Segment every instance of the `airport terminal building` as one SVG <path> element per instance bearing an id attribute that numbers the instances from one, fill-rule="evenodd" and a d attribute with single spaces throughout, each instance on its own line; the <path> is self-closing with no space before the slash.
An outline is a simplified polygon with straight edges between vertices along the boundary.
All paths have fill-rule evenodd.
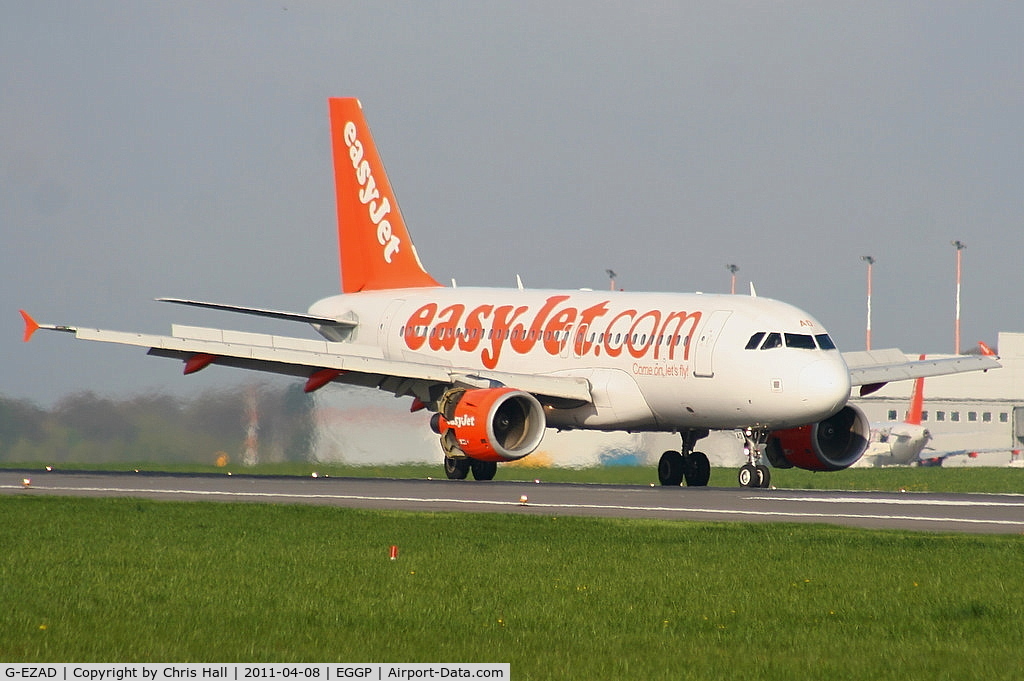
<path id="1" fill-rule="evenodd" d="M 925 454 L 964 450 L 986 450 L 975 457 L 955 456 L 943 462 L 945 466 L 979 465 L 986 466 L 1005 466 L 1015 461 L 1019 466 L 1024 457 L 1013 452 L 1024 448 L 1024 333 L 1000 332 L 996 349 L 1002 368 L 988 371 L 927 378 L 924 383 L 924 399 L 922 423 L 934 436 Z M 889 384 L 870 396 L 853 400 L 865 413 L 872 422 L 904 419 L 908 410 L 913 381 L 903 381 Z M 918 355 L 907 355 L 911 359 L 917 359 Z"/>

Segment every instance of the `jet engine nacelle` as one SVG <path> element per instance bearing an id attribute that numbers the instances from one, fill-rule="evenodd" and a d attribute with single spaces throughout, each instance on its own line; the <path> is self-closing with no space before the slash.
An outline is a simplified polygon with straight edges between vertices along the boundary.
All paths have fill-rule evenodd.
<path id="1" fill-rule="evenodd" d="M 496 462 L 513 461 L 523 458 L 535 450 L 543 437 L 546 421 L 542 406 L 534 396 L 526 392 L 510 388 L 454 390 L 445 397 L 443 410 L 432 421 L 432 426 L 446 441 L 445 448 L 452 444 L 468 457 L 481 461 Z"/>
<path id="2" fill-rule="evenodd" d="M 846 405 L 843 409 L 827 419 L 816 423 L 786 430 L 775 431 L 770 434 L 765 453 L 772 465 L 779 468 L 795 467 L 815 471 L 835 471 L 845 469 L 858 461 L 867 449 L 870 433 L 870 423 L 862 411 L 854 405 Z"/>

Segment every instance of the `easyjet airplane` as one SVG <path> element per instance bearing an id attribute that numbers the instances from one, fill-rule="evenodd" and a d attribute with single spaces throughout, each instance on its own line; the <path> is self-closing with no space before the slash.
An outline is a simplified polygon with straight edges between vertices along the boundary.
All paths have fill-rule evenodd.
<path id="1" fill-rule="evenodd" d="M 995 358 L 978 356 L 908 362 L 899 350 L 841 355 L 824 327 L 806 312 L 779 301 L 753 296 L 449 287 L 441 286 L 420 263 L 357 98 L 329 99 L 336 184 L 342 292 L 315 302 L 304 314 L 178 299 L 160 299 L 170 302 L 311 324 L 322 340 L 174 325 L 169 337 L 37 323 L 25 312 L 26 340 L 39 328 L 75 333 L 76 338 L 146 347 L 151 355 L 183 360 L 186 375 L 213 364 L 297 376 L 310 392 L 332 382 L 375 388 L 411 398 L 411 408 L 431 410 L 430 426 L 439 436 L 448 478 L 491 479 L 498 463 L 522 459 L 538 447 L 546 428 L 676 432 L 682 446 L 661 456 L 657 474 L 662 485 L 706 486 L 710 473 L 708 458 L 696 446 L 712 429 L 741 429 L 747 441 L 748 463 L 740 472 L 741 485 L 768 486 L 766 457 L 774 466 L 826 471 L 850 467 L 867 448 L 869 424 L 861 410 L 847 403 L 853 385 L 866 394 L 889 381 L 999 367 Z"/>

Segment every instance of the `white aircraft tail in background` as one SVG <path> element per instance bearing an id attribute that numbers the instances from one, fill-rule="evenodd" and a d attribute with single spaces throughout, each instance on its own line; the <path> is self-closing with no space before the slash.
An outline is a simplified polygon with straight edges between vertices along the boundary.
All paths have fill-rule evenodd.
<path id="1" fill-rule="evenodd" d="M 747 441 L 747 464 L 740 469 L 741 485 L 768 486 L 766 458 L 776 466 L 833 472 L 853 465 L 867 449 L 870 430 L 863 412 L 848 402 L 852 385 L 865 394 L 891 381 L 999 367 L 995 358 L 979 356 L 908 362 L 899 350 L 841 354 L 825 329 L 811 314 L 780 301 L 752 296 L 504 288 L 442 287 L 420 262 L 357 99 L 329 99 L 338 218 L 342 292 L 315 302 L 304 314 L 175 298 L 163 301 L 311 324 L 321 338 L 265 335 L 217 328 L 173 326 L 169 337 L 37 323 L 25 312 L 26 340 L 38 329 L 66 331 L 81 339 L 145 347 L 151 355 L 181 360 L 188 374 L 216 365 L 295 376 L 310 392 L 333 382 L 374 388 L 411 399 L 411 409 L 433 411 L 428 423 L 439 436 L 447 477 L 492 479 L 498 463 L 522 459 L 538 448 L 546 428 L 679 433 L 680 449 L 663 453 L 657 469 L 662 485 L 707 485 L 711 465 L 696 444 L 712 430 L 740 430 Z"/>

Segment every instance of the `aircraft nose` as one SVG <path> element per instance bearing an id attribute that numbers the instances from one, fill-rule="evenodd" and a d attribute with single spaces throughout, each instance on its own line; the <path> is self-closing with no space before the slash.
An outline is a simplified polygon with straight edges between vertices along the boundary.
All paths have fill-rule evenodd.
<path id="1" fill-rule="evenodd" d="M 820 405 L 823 411 L 830 415 L 846 404 L 849 398 L 851 387 L 849 372 L 844 362 L 834 359 L 821 359 L 815 361 L 803 368 L 800 375 L 800 396 L 809 405 Z"/>

